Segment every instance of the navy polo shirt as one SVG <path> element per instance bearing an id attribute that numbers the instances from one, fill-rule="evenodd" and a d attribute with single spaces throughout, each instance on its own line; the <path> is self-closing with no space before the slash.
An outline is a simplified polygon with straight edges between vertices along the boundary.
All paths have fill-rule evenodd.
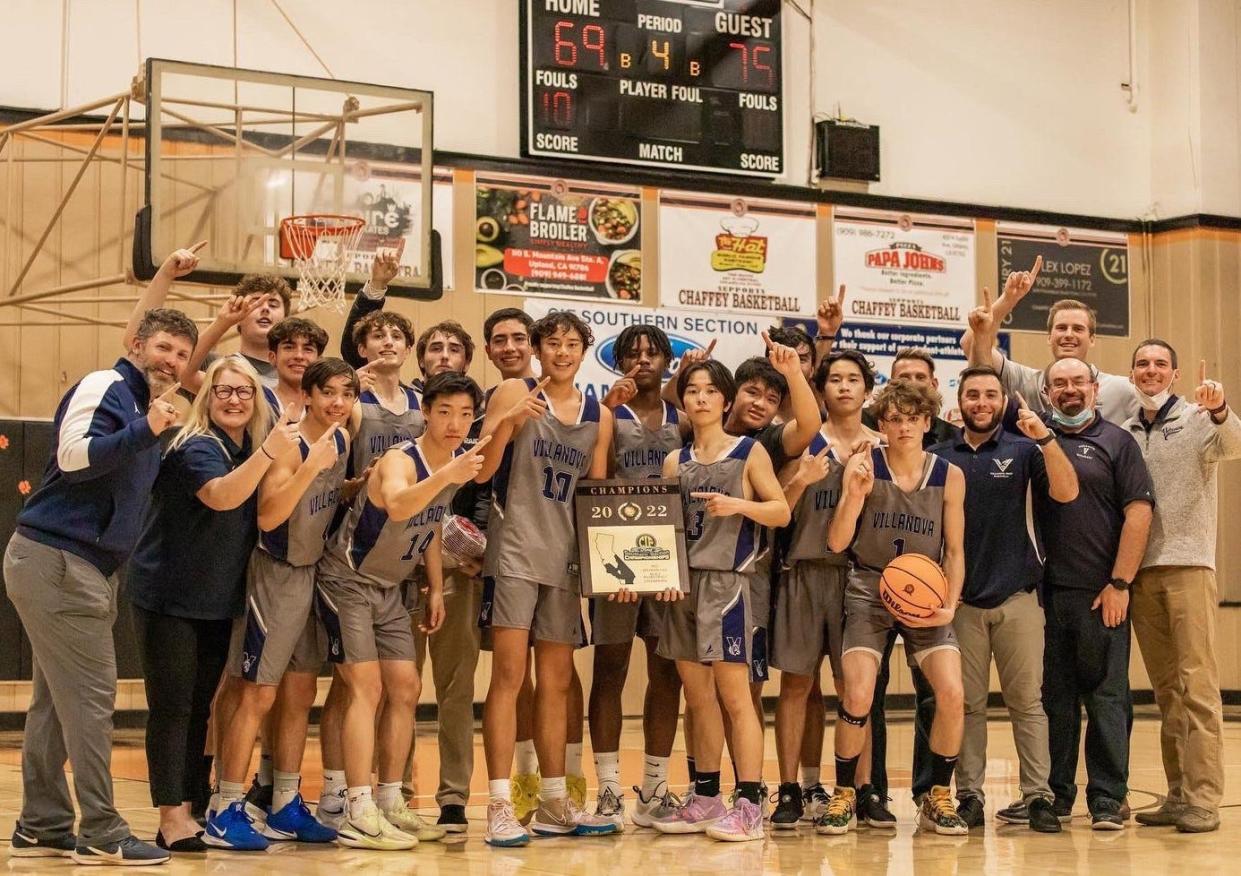
<path id="1" fill-rule="evenodd" d="M 1047 495 L 1048 483 L 1042 451 L 1028 438 L 1015 436 L 998 427 L 976 450 L 962 436 L 931 446 L 930 451 L 958 466 L 965 475 L 965 580 L 962 597 L 966 604 L 982 609 L 995 608 L 1015 594 L 1036 589 L 1043 576 L 1042 550 L 1032 524 L 1031 494 Z"/>
<path id="2" fill-rule="evenodd" d="M 197 498 L 198 491 L 210 481 L 230 473 L 251 455 L 249 436 L 239 448 L 224 432 L 213 427 L 210 435 L 193 436 L 164 457 L 138 543 L 127 568 L 127 595 L 132 603 L 148 611 L 197 620 L 221 620 L 236 617 L 243 613 L 246 564 L 257 540 L 257 491 L 236 508 L 225 512 L 210 509 Z"/>
<path id="3" fill-rule="evenodd" d="M 1036 496 L 1035 505 L 1046 550 L 1045 582 L 1046 586 L 1099 592 L 1110 582 L 1124 520 L 1124 509 L 1130 502 L 1141 501 L 1155 505 L 1153 482 L 1138 444 L 1129 432 L 1111 423 L 1097 413 L 1093 421 L 1082 431 L 1068 434 L 1052 423 L 1061 447 L 1074 467 L 1079 483 L 1079 495 L 1072 503 L 1062 504 Z"/>

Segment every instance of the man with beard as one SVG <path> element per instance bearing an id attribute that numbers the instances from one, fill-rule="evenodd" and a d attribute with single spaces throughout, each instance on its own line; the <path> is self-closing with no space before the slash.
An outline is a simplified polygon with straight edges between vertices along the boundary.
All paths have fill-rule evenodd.
<path id="1" fill-rule="evenodd" d="M 1011 719 L 1020 768 L 1020 800 L 996 814 L 1003 823 L 1025 823 L 1038 832 L 1058 832 L 1062 829 L 1052 810 L 1047 717 L 1041 703 L 1044 616 L 1036 592 L 1043 572 L 1041 552 L 1026 524 L 1026 499 L 1033 492 L 1059 503 L 1073 502 L 1079 492 L 1075 471 L 1049 428 L 1018 399 L 1021 410 L 1016 425 L 1025 438 L 1004 431 L 1002 422 L 1007 402 L 998 374 L 988 366 L 977 366 L 963 371 L 958 382 L 958 401 L 964 423 L 961 438 L 932 446 L 929 450 L 957 465 L 965 474 L 965 585 L 953 623 L 961 652 L 965 713 L 965 731 L 956 773 L 959 816 L 971 828 L 984 825 L 983 785 L 986 765 L 987 713 L 991 658 L 995 657 L 1003 696 Z"/>
<path id="2" fill-rule="evenodd" d="M 5 586 L 30 640 L 33 654 L 33 693 L 26 717 L 22 757 L 23 801 L 11 852 L 18 857 L 69 856 L 78 864 L 158 864 L 168 861 L 168 853 L 136 839 L 114 805 L 110 762 L 117 670 L 112 630 L 117 608 L 118 571 L 136 544 L 160 464 L 159 436 L 178 419 L 172 399 L 198 337 L 195 323 L 179 310 L 156 308 L 142 314 L 126 353 L 112 368 L 86 374 L 60 401 L 53 422 L 55 438 L 42 482 L 18 514 L 16 531 L 7 545 L 3 567 Z M 79 836 L 74 837 L 74 807 L 63 771 L 69 761 L 82 814 Z"/>
<path id="3" fill-rule="evenodd" d="M 1088 714 L 1085 744 L 1088 806 L 1095 830 L 1123 830 L 1121 807 L 1127 793 L 1131 708 L 1128 669 L 1130 653 L 1129 588 L 1139 569 L 1148 540 L 1155 501 L 1151 478 L 1137 441 L 1123 429 L 1107 421 L 1095 407 L 1099 387 L 1092 369 L 1082 360 L 1070 357 L 1057 360 L 1046 372 L 1046 391 L 1052 407 L 1052 428 L 1076 472 L 1079 485 L 1078 499 L 1068 504 L 1035 500 L 1035 507 L 1047 548 L 1043 595 L 1046 618 L 1043 703 L 1049 722 L 1053 808 L 1063 823 L 1069 821 L 1077 791 L 1076 777 L 1083 702 Z"/>

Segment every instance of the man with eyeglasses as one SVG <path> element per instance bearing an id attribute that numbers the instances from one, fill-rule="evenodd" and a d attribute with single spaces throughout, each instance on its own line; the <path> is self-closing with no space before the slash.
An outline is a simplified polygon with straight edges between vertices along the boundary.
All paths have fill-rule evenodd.
<path id="1" fill-rule="evenodd" d="M 1151 477 L 1138 444 L 1127 431 L 1107 421 L 1096 406 L 1099 385 L 1090 366 L 1078 358 L 1060 358 L 1047 370 L 1045 390 L 1051 406 L 1050 426 L 1078 476 L 1078 499 L 1062 505 L 1036 493 L 1035 508 L 1047 551 L 1043 583 L 1045 630 L 1043 702 L 1048 719 L 1051 762 L 1050 785 L 1055 797 L 1053 808 L 1060 821 L 1069 822 L 1078 788 L 1075 783 L 1083 703 L 1088 715 L 1085 744 L 1088 807 L 1095 830 L 1123 830 L 1122 804 L 1127 794 L 1131 708 L 1128 670 L 1130 659 L 1129 588 L 1139 568 L 1149 536 L 1155 499 Z"/>

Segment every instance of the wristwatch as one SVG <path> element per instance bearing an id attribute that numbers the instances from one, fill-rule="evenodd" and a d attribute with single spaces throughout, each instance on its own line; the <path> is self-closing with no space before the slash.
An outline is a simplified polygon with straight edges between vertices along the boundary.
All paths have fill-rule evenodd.
<path id="1" fill-rule="evenodd" d="M 1034 440 L 1034 443 L 1038 446 L 1043 447 L 1055 440 L 1056 436 L 1054 432 L 1049 432 L 1049 434 L 1039 439 Z"/>
<path id="2" fill-rule="evenodd" d="M 1113 577 L 1109 583 L 1113 588 L 1121 592 L 1125 592 L 1129 590 L 1132 583 L 1121 578 L 1117 577 Z"/>

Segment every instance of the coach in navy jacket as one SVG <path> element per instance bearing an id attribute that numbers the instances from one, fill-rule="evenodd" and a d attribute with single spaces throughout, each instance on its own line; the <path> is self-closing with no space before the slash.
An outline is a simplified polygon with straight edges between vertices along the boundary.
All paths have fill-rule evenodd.
<path id="1" fill-rule="evenodd" d="M 160 463 L 159 435 L 177 419 L 171 398 L 198 336 L 194 322 L 177 310 L 147 310 L 124 357 L 111 369 L 89 373 L 60 401 L 54 421 L 55 441 L 42 483 L 26 504 L 4 555 L 4 582 L 30 640 L 34 656 L 33 692 L 23 738 L 23 807 L 13 839 L 14 853 L 71 855 L 78 863 L 158 863 L 167 853 L 137 841 L 113 805 L 110 766 L 112 720 L 116 688 L 116 664 L 112 636 L 118 582 L 114 573 L 135 545 Z M 73 836 L 74 812 L 64 773 L 65 759 L 69 760 L 81 809 L 80 836 Z"/>

